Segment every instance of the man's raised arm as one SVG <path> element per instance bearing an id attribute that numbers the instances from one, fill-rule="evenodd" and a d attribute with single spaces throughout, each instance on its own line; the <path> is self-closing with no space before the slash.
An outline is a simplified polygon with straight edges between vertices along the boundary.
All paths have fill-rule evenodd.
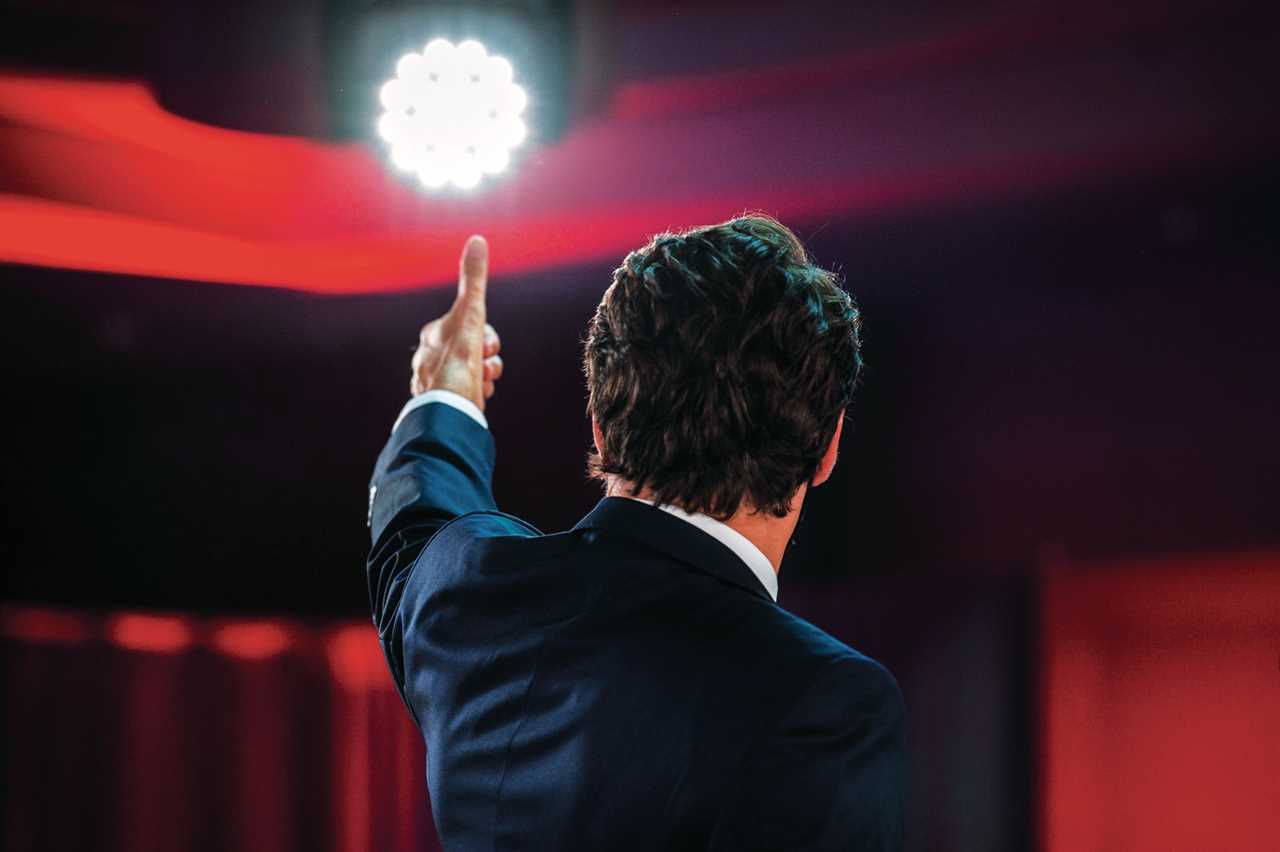
<path id="1" fill-rule="evenodd" d="M 485 297 L 487 282 L 488 246 L 482 237 L 472 236 L 462 252 L 457 297 L 447 313 L 423 326 L 411 364 L 410 399 L 393 427 L 392 435 L 379 457 L 369 486 L 369 523 L 372 545 L 367 566 L 371 607 L 381 633 L 391 625 L 405 575 L 433 534 L 452 519 L 467 512 L 497 510 L 491 488 L 495 448 L 483 411 L 503 370 L 498 334 L 486 321 Z"/>

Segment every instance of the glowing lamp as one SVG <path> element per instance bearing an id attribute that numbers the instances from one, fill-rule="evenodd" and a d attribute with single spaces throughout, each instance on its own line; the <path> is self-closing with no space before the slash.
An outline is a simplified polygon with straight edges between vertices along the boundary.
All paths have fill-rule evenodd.
<path id="1" fill-rule="evenodd" d="M 451 185 L 464 190 L 477 186 L 484 175 L 497 175 L 509 166 L 512 149 L 523 143 L 528 131 L 521 116 L 528 102 L 524 89 L 514 83 L 512 65 L 504 58 L 488 54 L 481 43 L 469 39 L 456 44 L 444 39 L 434 39 L 419 53 L 408 53 L 397 62 L 396 76 L 383 85 L 378 96 L 385 111 L 376 122 L 379 135 L 390 144 L 390 160 L 399 169 L 415 173 L 425 188 L 438 189 Z"/>

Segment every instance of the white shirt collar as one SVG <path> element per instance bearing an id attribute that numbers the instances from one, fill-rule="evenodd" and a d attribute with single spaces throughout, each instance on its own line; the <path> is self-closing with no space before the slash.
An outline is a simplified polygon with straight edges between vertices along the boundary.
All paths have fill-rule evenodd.
<path id="1" fill-rule="evenodd" d="M 771 563 L 758 547 L 736 530 L 724 523 L 702 513 L 689 513 L 678 507 L 670 505 L 656 506 L 652 500 L 626 495 L 614 495 L 622 496 L 648 504 L 688 522 L 718 540 L 736 554 L 756 576 L 776 603 L 778 595 L 778 576 Z"/>

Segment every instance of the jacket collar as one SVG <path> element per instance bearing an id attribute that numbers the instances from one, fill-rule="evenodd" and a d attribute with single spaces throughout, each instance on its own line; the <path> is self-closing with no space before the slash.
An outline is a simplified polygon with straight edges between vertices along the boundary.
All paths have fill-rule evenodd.
<path id="1" fill-rule="evenodd" d="M 602 529 L 631 538 L 644 545 L 659 551 L 694 569 L 718 578 L 773 603 L 773 599 L 752 571 L 735 552 L 714 537 L 680 518 L 646 503 L 624 497 L 604 497 L 573 529 Z"/>

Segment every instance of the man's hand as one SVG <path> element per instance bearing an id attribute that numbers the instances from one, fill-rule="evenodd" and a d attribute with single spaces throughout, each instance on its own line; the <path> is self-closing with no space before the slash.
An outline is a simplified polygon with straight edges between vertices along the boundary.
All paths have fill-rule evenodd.
<path id="1" fill-rule="evenodd" d="M 486 322 L 485 298 L 487 283 L 488 246 L 483 236 L 474 235 L 466 242 L 461 259 L 458 292 L 453 304 L 447 313 L 423 326 L 411 364 L 410 394 L 416 396 L 430 389 L 443 389 L 455 392 L 484 409 L 486 400 L 494 394 L 496 381 L 502 376 L 503 362 L 499 354 L 500 340 L 494 328 Z"/>

